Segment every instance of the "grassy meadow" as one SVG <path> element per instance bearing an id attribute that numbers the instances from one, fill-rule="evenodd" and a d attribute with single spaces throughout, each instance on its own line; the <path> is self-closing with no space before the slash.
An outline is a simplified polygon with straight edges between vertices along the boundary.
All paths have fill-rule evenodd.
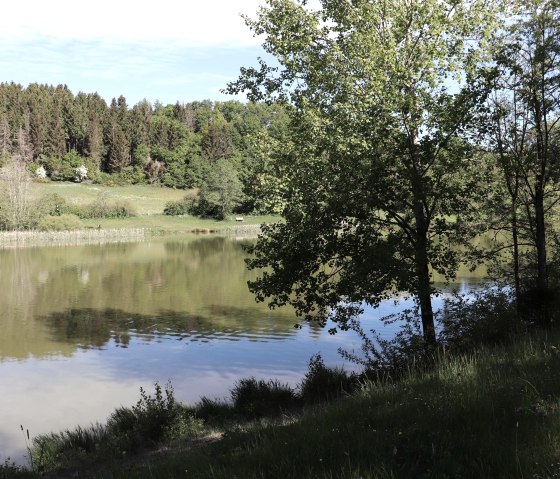
<path id="1" fill-rule="evenodd" d="M 225 220 L 203 219 L 188 215 L 182 216 L 169 216 L 162 214 L 166 204 L 171 201 L 178 201 L 187 196 L 196 194 L 195 190 L 181 190 L 149 185 L 108 186 L 84 183 L 60 182 L 49 182 L 45 183 L 33 182 L 31 186 L 31 194 L 33 199 L 38 199 L 45 195 L 55 193 L 61 196 L 70 204 L 81 206 L 89 205 L 102 195 L 108 202 L 126 202 L 130 204 L 136 215 L 122 218 L 98 218 L 81 220 L 86 228 L 97 228 L 114 230 L 123 229 L 145 229 L 154 234 L 189 233 L 195 230 L 219 232 L 229 232 L 243 234 L 244 232 L 255 233 L 258 229 L 250 226 L 279 220 L 276 216 L 245 216 L 242 223 L 235 221 L 236 215 L 232 215 Z"/>
<path id="2" fill-rule="evenodd" d="M 67 202 L 82 206 L 91 203 L 100 195 L 106 195 L 109 200 L 128 201 L 133 205 L 139 215 L 147 215 L 162 214 L 165 204 L 170 201 L 177 201 L 183 198 L 187 194 L 186 190 L 181 190 L 149 185 L 107 186 L 87 183 L 53 182 L 44 183 L 32 182 L 31 187 L 31 193 L 34 198 L 39 198 L 44 195 L 56 193 L 63 197 Z"/>

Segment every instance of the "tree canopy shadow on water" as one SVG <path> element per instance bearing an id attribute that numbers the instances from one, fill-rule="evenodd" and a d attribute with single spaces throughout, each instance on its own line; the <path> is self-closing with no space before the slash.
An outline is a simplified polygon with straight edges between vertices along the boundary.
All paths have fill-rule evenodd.
<path id="1" fill-rule="evenodd" d="M 290 324 L 255 316 L 254 310 L 246 308 L 232 308 L 224 309 L 210 307 L 208 316 L 168 311 L 163 311 L 156 315 L 146 315 L 115 309 L 74 308 L 37 318 L 37 320 L 47 325 L 51 331 L 53 340 L 75 344 L 84 349 L 97 349 L 102 348 L 112 341 L 119 347 L 127 348 L 132 338 L 136 337 L 146 342 L 166 340 L 193 341 L 208 342 L 214 340 L 224 340 L 237 341 L 246 339 L 260 341 L 279 340 L 295 336 L 297 332 Z"/>

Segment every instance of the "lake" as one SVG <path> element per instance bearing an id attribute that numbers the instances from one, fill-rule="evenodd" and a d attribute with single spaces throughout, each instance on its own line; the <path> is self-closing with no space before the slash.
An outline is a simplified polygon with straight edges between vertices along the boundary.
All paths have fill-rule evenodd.
<path id="1" fill-rule="evenodd" d="M 357 338 L 351 331 L 331 336 L 326 330 L 306 323 L 301 330 L 293 327 L 297 319 L 289 308 L 273 311 L 255 302 L 245 283 L 256 275 L 245 270 L 243 243 L 234 239 L 192 236 L 185 238 L 158 238 L 144 242 L 80 246 L 57 246 L 0 250 L 0 303 L 2 307 L 0 345 L 0 461 L 9 456 L 18 463 L 25 463 L 25 442 L 20 425 L 35 435 L 105 420 L 116 407 L 136 403 L 141 385 L 151 394 L 153 383 L 171 381 L 179 400 L 195 403 L 201 396 L 224 397 L 236 380 L 243 377 L 274 378 L 295 385 L 306 371 L 309 357 L 320 352 L 327 365 L 354 366 L 343 362 L 337 352 L 339 346 L 349 350 L 360 345 Z M 380 325 L 379 318 L 401 307 L 388 300 L 377 309 L 367 308 L 363 319 L 367 329 Z M 457 286 L 464 290 L 471 288 L 473 283 L 465 278 Z M 386 336 L 393 335 L 394 325 L 382 332 Z"/>

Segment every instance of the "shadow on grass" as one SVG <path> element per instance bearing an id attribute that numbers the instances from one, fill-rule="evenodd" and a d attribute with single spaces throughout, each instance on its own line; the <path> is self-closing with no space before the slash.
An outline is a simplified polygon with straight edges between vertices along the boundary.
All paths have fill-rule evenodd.
<path id="1" fill-rule="evenodd" d="M 413 375 L 399 383 L 371 385 L 349 399 L 310 410 L 298 421 L 285 418 L 283 426 L 263 424 L 229 431 L 222 441 L 180 457 L 172 457 L 149 465 L 158 474 L 146 476 L 142 467 L 129 477 L 175 477 L 179 470 L 188 470 L 190 477 L 268 477 L 328 477 L 353 478 L 364 477 L 508 478 L 523 477 L 540 478 L 557 477 L 560 472 L 560 370 L 559 337 L 553 339 L 535 336 L 531 339 L 521 339 L 515 344 L 446 360 L 432 372 Z"/>

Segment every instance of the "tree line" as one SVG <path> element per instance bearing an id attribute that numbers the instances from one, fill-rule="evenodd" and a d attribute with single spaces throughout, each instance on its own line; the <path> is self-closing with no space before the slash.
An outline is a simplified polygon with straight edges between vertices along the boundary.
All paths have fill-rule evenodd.
<path id="1" fill-rule="evenodd" d="M 55 180 L 78 181 L 87 178 L 98 183 L 153 183 L 175 188 L 202 188 L 207 202 L 217 190 L 228 197 L 225 201 L 228 212 L 235 208 L 241 211 L 275 212 L 279 206 L 270 201 L 271 195 L 277 188 L 277 175 L 268 154 L 274 145 L 286 141 L 288 119 L 281 106 L 233 101 L 219 102 L 205 101 L 164 105 L 143 100 L 130 107 L 123 95 L 108 103 L 97 93 L 72 93 L 65 84 L 56 86 L 32 84 L 26 87 L 13 83 L 0 83 L 0 159 L 4 164 L 11 157 L 26 165 L 33 175 L 41 167 L 39 175 Z M 85 167 L 77 175 L 76 168 Z"/>

